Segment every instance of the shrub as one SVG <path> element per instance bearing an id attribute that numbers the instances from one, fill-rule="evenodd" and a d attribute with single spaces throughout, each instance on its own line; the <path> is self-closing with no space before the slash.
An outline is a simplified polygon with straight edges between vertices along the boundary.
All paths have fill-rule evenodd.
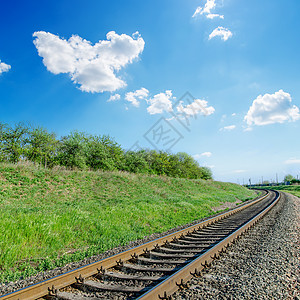
<path id="1" fill-rule="evenodd" d="M 56 162 L 56 158 L 58 147 L 58 142 L 54 133 L 50 133 L 45 129 L 37 127 L 39 128 L 34 128 L 29 131 L 29 135 L 25 149 L 25 155 L 27 159 L 33 162 L 38 163 L 46 167 L 48 166 L 52 167 Z"/>
<path id="2" fill-rule="evenodd" d="M 58 140 L 56 139 L 56 135 L 43 128 L 30 128 L 23 123 L 18 123 L 13 127 L 6 124 L 0 123 L 0 161 L 5 161 L 15 163 L 25 159 L 31 162 L 48 167 L 61 166 L 65 168 L 85 170 L 85 169 L 100 170 L 117 170 L 138 173 L 161 175 L 184 178 L 196 179 L 200 178 L 205 179 L 212 179 L 212 174 L 209 168 L 199 166 L 198 162 L 191 156 L 186 153 L 182 152 L 175 154 L 162 151 L 151 150 L 129 151 L 125 152 L 119 144 L 114 139 L 107 135 L 90 135 L 83 132 L 74 131 Z"/>
<path id="3" fill-rule="evenodd" d="M 132 151 L 127 151 L 124 156 L 124 170 L 129 172 L 138 173 L 150 173 L 150 168 L 148 163 L 146 159 L 145 158 L 143 151 L 136 152 Z"/>
<path id="4" fill-rule="evenodd" d="M 108 136 L 90 136 L 87 141 L 86 152 L 86 162 L 87 166 L 95 170 L 101 169 L 102 170 L 118 170 L 122 168 L 124 164 L 124 153 L 122 149 L 113 139 Z"/>
<path id="5" fill-rule="evenodd" d="M 62 137 L 58 149 L 58 154 L 57 159 L 59 164 L 71 168 L 77 168 L 82 170 L 87 168 L 86 160 L 87 144 L 88 138 L 86 134 L 82 132 L 75 131 L 66 136 Z"/>
<path id="6" fill-rule="evenodd" d="M 6 161 L 16 163 L 22 158 L 24 154 L 24 150 L 28 139 L 28 132 L 29 130 L 26 124 L 20 122 L 14 125 L 16 126 L 10 126 L 6 124 L 0 123 L 0 138 L 1 138 L 0 142 L 1 146 L 0 147 L 1 153 L 0 158 L 2 161 Z"/>

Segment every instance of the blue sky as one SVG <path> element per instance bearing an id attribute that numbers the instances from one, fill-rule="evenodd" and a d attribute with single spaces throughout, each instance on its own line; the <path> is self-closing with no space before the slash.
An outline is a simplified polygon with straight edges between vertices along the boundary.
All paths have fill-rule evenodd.
<path id="1" fill-rule="evenodd" d="M 300 176 L 300 141 L 299 136 L 300 108 L 300 21 L 297 14 L 300 9 L 300 2 L 296 0 L 284 1 L 203 0 L 123 1 L 12 1 L 1 1 L 0 38 L 0 121 L 7 123 L 26 121 L 45 127 L 61 136 L 75 129 L 91 133 L 112 135 L 126 150 L 134 146 L 163 149 L 175 152 L 184 151 L 194 156 L 200 164 L 211 167 L 215 179 L 243 183 L 251 178 L 253 182 L 275 179 L 276 173 L 281 180 L 287 173 Z"/>

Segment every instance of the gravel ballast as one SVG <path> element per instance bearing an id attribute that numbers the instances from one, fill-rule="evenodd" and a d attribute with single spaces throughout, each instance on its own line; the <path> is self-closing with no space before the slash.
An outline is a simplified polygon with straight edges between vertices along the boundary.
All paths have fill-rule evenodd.
<path id="1" fill-rule="evenodd" d="M 226 254 L 219 259 L 214 261 L 211 267 L 207 270 L 203 271 L 203 276 L 198 278 L 192 278 L 189 283 L 189 289 L 177 292 L 173 295 L 173 299 L 291 299 L 300 300 L 300 286 L 299 265 L 300 253 L 299 249 L 300 233 L 300 199 L 294 196 L 284 193 L 279 204 L 275 207 L 252 229 L 227 250 Z"/>

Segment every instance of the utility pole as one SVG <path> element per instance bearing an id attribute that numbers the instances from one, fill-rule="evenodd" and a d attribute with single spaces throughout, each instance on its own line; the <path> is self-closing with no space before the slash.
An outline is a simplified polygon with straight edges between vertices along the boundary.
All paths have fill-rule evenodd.
<path id="1" fill-rule="evenodd" d="M 276 182 L 278 186 L 278 174 L 276 172 Z"/>

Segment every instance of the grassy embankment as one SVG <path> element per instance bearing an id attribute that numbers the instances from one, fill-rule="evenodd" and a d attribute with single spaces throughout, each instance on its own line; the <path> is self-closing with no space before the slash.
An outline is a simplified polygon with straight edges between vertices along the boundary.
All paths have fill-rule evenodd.
<path id="1" fill-rule="evenodd" d="M 200 180 L 193 180 L 154 176 L 149 176 L 117 172 L 98 172 L 50 170 L 32 167 L 0 164 L 0 282 L 17 279 L 31 275 L 37 272 L 49 269 L 99 253 L 119 245 L 124 245 L 130 241 L 142 238 L 152 233 L 165 231 L 169 229 L 213 214 L 212 208 L 220 205 L 225 202 L 234 202 L 238 199 L 244 201 L 255 196 L 254 192 L 235 184 Z"/>
<path id="2" fill-rule="evenodd" d="M 300 186 L 298 185 L 280 185 L 282 186 L 277 186 L 271 187 L 272 189 L 287 192 L 296 196 L 300 198 Z"/>

